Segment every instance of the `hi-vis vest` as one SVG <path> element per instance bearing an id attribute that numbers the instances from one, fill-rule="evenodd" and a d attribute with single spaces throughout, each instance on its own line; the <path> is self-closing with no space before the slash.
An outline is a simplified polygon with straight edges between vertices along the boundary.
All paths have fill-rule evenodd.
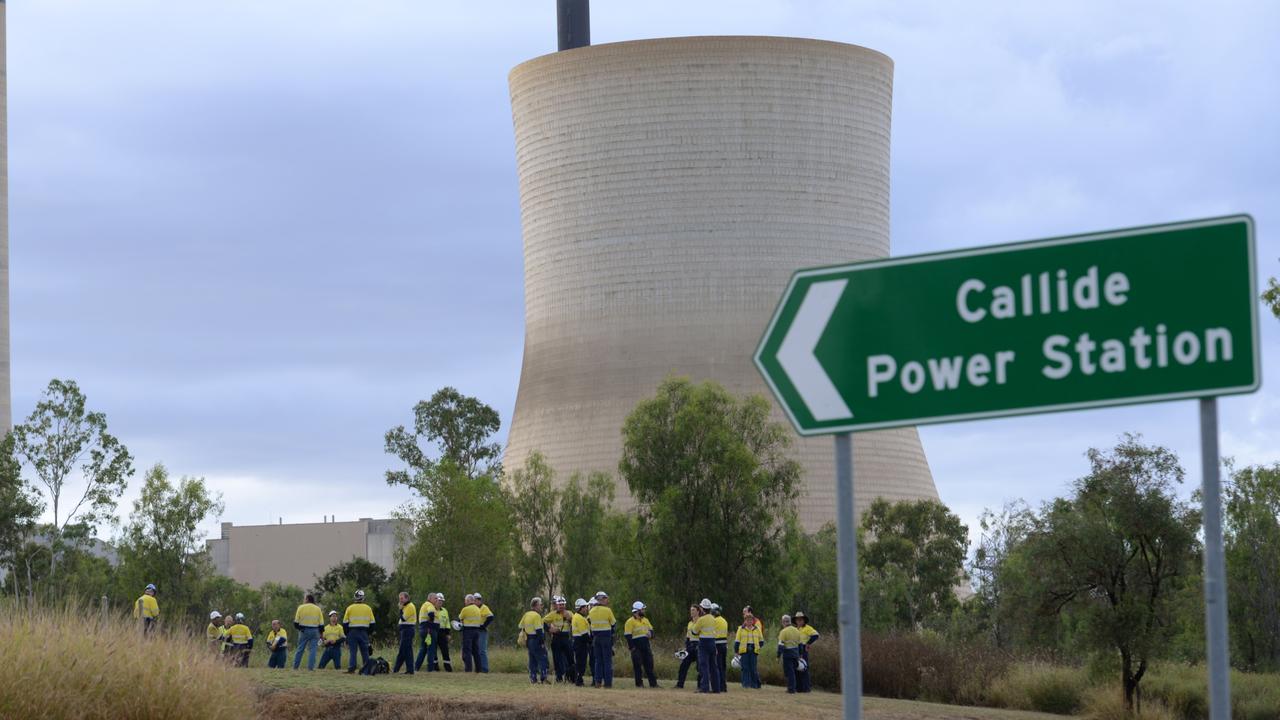
<path id="1" fill-rule="evenodd" d="M 590 610 L 588 614 L 588 619 L 592 633 L 611 631 L 616 625 L 616 619 L 612 611 L 609 607 L 602 605 L 598 605 Z"/>
<path id="2" fill-rule="evenodd" d="M 571 623 L 572 627 L 572 633 L 575 638 L 590 635 L 590 625 L 587 617 L 580 613 L 574 612 Z"/>

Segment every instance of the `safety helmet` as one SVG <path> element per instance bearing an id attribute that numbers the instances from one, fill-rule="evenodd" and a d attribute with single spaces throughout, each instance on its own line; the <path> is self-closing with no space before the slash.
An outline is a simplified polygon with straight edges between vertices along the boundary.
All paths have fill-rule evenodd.
<path id="1" fill-rule="evenodd" d="M 445 594 L 443 593 L 436 593 L 437 596 L 441 603 L 444 603 L 446 600 Z"/>
<path id="2" fill-rule="evenodd" d="M 717 603 L 712 603 L 711 611 L 715 614 L 719 614 L 722 610 L 721 606 Z"/>
<path id="3" fill-rule="evenodd" d="M 242 621 L 246 618 L 245 617 L 243 613 L 237 612 L 235 615 L 235 619 L 238 621 Z"/>
<path id="4" fill-rule="evenodd" d="M 461 631 L 463 626 L 462 626 L 461 622 L 457 620 L 451 621 L 451 626 L 454 631 Z"/>
<path id="5" fill-rule="evenodd" d="M 154 592 L 158 590 L 157 589 L 155 585 L 150 583 L 145 586 L 144 592 L 145 591 L 150 591 Z"/>
<path id="6" fill-rule="evenodd" d="M 796 611 L 792 616 L 792 620 L 805 619 L 807 622 L 807 615 L 802 611 Z"/>
<path id="7" fill-rule="evenodd" d="M 222 617 L 220 611 L 215 610 L 210 613 L 210 620 L 214 620 L 218 619 Z"/>
<path id="8" fill-rule="evenodd" d="M 642 611 L 646 609 L 646 605 L 641 601 L 637 600 L 632 605 L 632 611 L 635 612 Z"/>
<path id="9" fill-rule="evenodd" d="M 575 609 L 579 609 L 590 604 L 586 600 L 582 598 L 578 598 L 575 602 Z"/>
<path id="10" fill-rule="evenodd" d="M 739 655 L 734 655 L 731 661 L 731 666 L 735 669 L 741 669 L 741 661 Z"/>
<path id="11" fill-rule="evenodd" d="M 714 605 L 709 599 L 705 598 L 699 603 L 699 607 L 703 609 L 709 611 L 713 609 Z"/>
<path id="12" fill-rule="evenodd" d="M 564 604 L 568 602 L 563 596 L 555 595 L 552 600 L 553 604 Z"/>
<path id="13" fill-rule="evenodd" d="M 483 600 L 483 597 L 481 593 L 477 592 L 476 593 L 472 593 L 474 601 L 475 600 Z"/>
<path id="14" fill-rule="evenodd" d="M 363 590 L 357 590 L 354 595 L 355 599 L 359 601 L 365 599 L 365 594 Z"/>
<path id="15" fill-rule="evenodd" d="M 683 660 L 687 658 L 689 654 L 688 651 L 683 648 L 675 651 L 674 656 L 676 659 Z"/>
<path id="16" fill-rule="evenodd" d="M 598 605 L 599 604 L 595 598 L 594 597 L 588 601 L 587 605 L 590 607 L 594 607 Z"/>
<path id="17" fill-rule="evenodd" d="M 334 610 L 330 610 L 328 614 L 329 617 L 337 616 L 339 615 L 338 611 Z"/>
<path id="18" fill-rule="evenodd" d="M 802 658 L 798 659 L 797 671 L 804 672 L 808 670 L 808 663 L 806 659 Z"/>
<path id="19" fill-rule="evenodd" d="M 595 594 L 595 598 L 600 599 L 607 599 L 609 596 L 605 591 L 601 590 Z"/>

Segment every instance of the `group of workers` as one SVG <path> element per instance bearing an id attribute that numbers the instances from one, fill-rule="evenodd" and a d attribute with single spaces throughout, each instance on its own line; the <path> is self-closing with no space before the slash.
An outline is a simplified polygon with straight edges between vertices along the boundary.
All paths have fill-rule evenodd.
<path id="1" fill-rule="evenodd" d="M 593 687 L 611 688 L 617 623 L 607 592 L 599 591 L 589 600 L 579 598 L 570 611 L 565 597 L 553 596 L 550 610 L 545 612 L 543 599 L 535 596 L 520 621 L 519 643 L 527 649 L 530 683 L 548 683 L 553 670 L 556 683 L 569 682 L 582 687 L 589 675 Z M 397 619 L 398 653 L 391 672 L 411 674 L 423 670 L 453 672 L 449 643 L 452 632 L 461 632 L 464 672 L 488 673 L 488 632 L 494 616 L 479 592 L 466 595 L 457 619 L 451 621 L 443 593 L 430 593 L 420 609 L 405 591 L 400 593 Z M 342 645 L 348 645 L 348 673 L 373 674 L 369 634 L 377 620 L 361 589 L 341 616 L 333 609 L 326 618 L 310 593 L 296 610 L 293 623 L 299 637 L 292 668 L 299 669 L 305 652 L 309 671 L 315 669 L 317 647 L 324 648 L 319 666 L 341 668 Z M 684 688 L 690 667 L 697 667 L 697 693 L 721 693 L 727 690 L 729 624 L 719 605 L 705 598 L 689 608 L 684 648 L 675 653 L 680 662 L 676 687 Z M 782 617 L 775 650 L 782 663 L 788 693 L 810 693 L 809 648 L 820 636 L 801 611 Z M 659 687 L 654 670 L 653 625 L 645 613 L 647 606 L 638 600 L 633 603 L 622 633 L 630 651 L 635 687 Z M 742 688 L 761 688 L 757 659 L 765 645 L 765 628 L 750 605 L 742 609 L 742 622 L 734 635 L 732 665 L 740 671 Z M 242 613 L 224 615 L 212 611 L 206 637 L 211 647 L 237 665 L 246 667 L 255 641 Z M 272 620 L 267 639 L 270 668 L 286 668 L 288 635 L 280 620 Z M 135 605 L 135 613 L 148 633 L 159 613 L 152 584 Z M 413 653 L 415 636 L 420 645 L 416 658 Z"/>

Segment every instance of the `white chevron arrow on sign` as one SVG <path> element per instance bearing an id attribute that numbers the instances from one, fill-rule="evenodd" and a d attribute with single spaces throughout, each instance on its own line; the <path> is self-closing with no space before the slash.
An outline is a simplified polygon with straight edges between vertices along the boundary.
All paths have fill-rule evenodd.
<path id="1" fill-rule="evenodd" d="M 848 281 L 842 279 L 814 283 L 810 285 L 797 313 L 777 353 L 778 362 L 805 403 L 814 419 L 818 421 L 849 419 L 853 414 L 842 398 L 826 372 L 815 356 L 814 351 L 823 334 Z"/>

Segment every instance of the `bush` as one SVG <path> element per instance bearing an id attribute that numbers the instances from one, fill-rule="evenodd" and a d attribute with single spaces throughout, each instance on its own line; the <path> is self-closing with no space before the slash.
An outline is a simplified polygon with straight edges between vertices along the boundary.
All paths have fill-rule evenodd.
<path id="1" fill-rule="evenodd" d="M 863 633 L 862 639 L 863 685 L 866 694 L 905 699 L 920 699 L 946 703 L 974 705 L 989 704 L 987 697 L 994 682 L 1007 672 L 1009 659 L 996 650 L 985 645 L 948 643 L 939 636 L 922 633 Z M 834 652 L 830 664 L 837 669 L 836 683 L 838 688 L 838 655 Z"/>
<path id="2" fill-rule="evenodd" d="M 1147 701 L 1142 704 L 1141 711 L 1131 715 L 1126 708 L 1122 691 L 1119 686 L 1094 687 L 1084 695 L 1084 716 L 1090 720 L 1178 720 L 1178 716 L 1159 701 Z"/>
<path id="3" fill-rule="evenodd" d="M 253 716 L 253 699 L 247 684 L 205 646 L 202 638 L 160 633 L 144 638 L 131 618 L 112 618 L 106 626 L 98 620 L 98 613 L 72 607 L 56 610 L 29 607 L 13 603 L 0 603 L 0 612 L 6 620 L 0 624 L 0 663 L 7 671 L 0 675 L 0 717 L 53 719 L 188 718 L 195 720 L 230 720 Z"/>
<path id="4" fill-rule="evenodd" d="M 1086 671 L 1076 668 L 1057 666 L 1041 663 L 1027 663 L 1014 666 L 993 684 L 989 698 L 990 704 L 998 707 L 1069 715 L 1077 713 L 1083 706 L 1086 692 L 1090 684 Z"/>

